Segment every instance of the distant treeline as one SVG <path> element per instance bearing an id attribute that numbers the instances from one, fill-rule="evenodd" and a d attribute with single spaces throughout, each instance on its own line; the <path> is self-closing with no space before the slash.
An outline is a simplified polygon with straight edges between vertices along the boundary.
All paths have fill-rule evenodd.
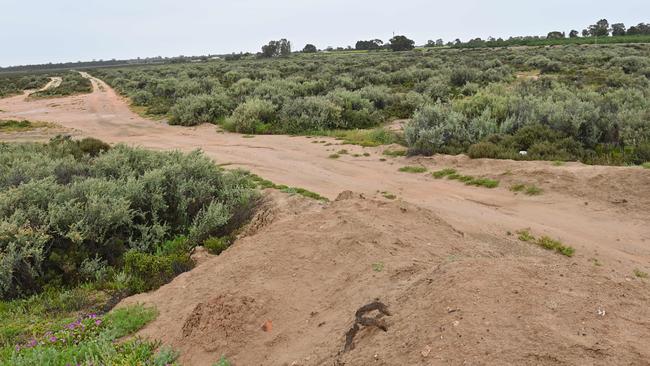
<path id="1" fill-rule="evenodd" d="M 459 38 L 452 42 L 445 44 L 450 47 L 459 48 L 496 47 L 519 46 L 539 46 L 573 44 L 624 43 L 650 43 L 650 24 L 642 23 L 628 28 L 622 23 L 618 23 L 610 24 L 607 19 L 602 19 L 594 24 L 587 27 L 580 32 L 576 30 L 571 30 L 568 34 L 562 31 L 551 31 L 545 36 L 527 36 L 511 37 L 507 39 L 489 37 L 487 40 L 475 38 L 463 43 Z M 428 41 L 426 47 L 433 47 L 445 45 L 441 39 L 434 41 Z"/>

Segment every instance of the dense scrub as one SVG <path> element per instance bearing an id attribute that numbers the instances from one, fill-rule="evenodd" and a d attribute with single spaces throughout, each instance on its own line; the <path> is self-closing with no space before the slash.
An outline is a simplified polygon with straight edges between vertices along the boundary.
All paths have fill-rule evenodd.
<path id="1" fill-rule="evenodd" d="M 48 144 L 4 144 L 0 146 L 0 298 L 9 299 L 36 293 L 48 288 L 75 286 L 82 283 L 95 283 L 108 288 L 130 292 L 144 291 L 161 285 L 180 272 L 191 268 L 190 249 L 211 237 L 229 234 L 247 218 L 256 196 L 251 180 L 243 173 L 223 171 L 198 151 L 188 154 L 155 152 L 119 146 L 113 148 L 95 139 L 73 141 L 66 139 L 56 139 Z"/>
<path id="2" fill-rule="evenodd" d="M 650 77 L 650 45 L 566 46 L 508 49 L 475 49 L 467 50 L 439 48 L 399 52 L 304 54 L 271 60 L 247 59 L 190 64 L 96 70 L 97 74 L 152 114 L 168 115 L 171 123 L 191 125 L 203 122 L 221 123 L 229 130 L 245 133 L 292 133 L 376 127 L 390 118 L 412 118 L 405 135 L 411 153 L 425 154 L 466 152 L 475 157 L 577 160 L 593 163 L 619 164 L 646 162 L 650 137 L 649 111 Z M 517 154 L 523 150 L 528 151 L 528 155 Z"/>
<path id="3" fill-rule="evenodd" d="M 31 94 L 30 97 L 50 97 L 65 96 L 84 93 L 88 93 L 92 91 L 92 85 L 89 79 L 84 78 L 77 71 L 71 71 L 59 74 L 62 78 L 62 82 L 59 86 Z"/>
<path id="4" fill-rule="evenodd" d="M 20 94 L 25 90 L 41 89 L 50 80 L 46 75 L 42 74 L 24 75 L 26 74 L 0 74 L 0 97 L 4 97 L 16 94 Z"/>

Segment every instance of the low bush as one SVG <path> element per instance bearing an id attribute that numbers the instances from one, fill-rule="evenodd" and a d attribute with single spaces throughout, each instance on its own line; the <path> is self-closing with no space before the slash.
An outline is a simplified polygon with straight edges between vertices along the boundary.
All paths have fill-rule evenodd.
<path id="1" fill-rule="evenodd" d="M 210 254 L 218 255 L 229 247 L 231 243 L 231 239 L 227 237 L 213 237 L 206 239 L 203 243 L 203 247 L 207 249 Z"/>
<path id="2" fill-rule="evenodd" d="M 191 126 L 206 122 L 215 123 L 225 118 L 230 115 L 234 108 L 234 102 L 229 96 L 224 93 L 214 93 L 212 94 L 192 95 L 180 99 L 173 105 L 169 111 L 170 115 L 169 124 L 176 125 Z"/>
<path id="3" fill-rule="evenodd" d="M 427 171 L 427 168 L 420 166 L 406 166 L 399 168 L 400 173 L 401 172 L 414 173 L 423 173 Z"/>
<path id="4" fill-rule="evenodd" d="M 228 130 L 240 133 L 270 133 L 271 127 L 276 120 L 277 114 L 275 106 L 270 102 L 259 99 L 251 99 L 238 106 L 231 115 L 224 123 L 224 127 Z"/>
<path id="5" fill-rule="evenodd" d="M 187 255 L 192 246 L 198 245 L 211 236 L 227 235 L 245 222 L 253 209 L 257 197 L 250 179 L 241 172 L 225 172 L 198 151 L 188 154 L 155 152 L 121 146 L 111 147 L 95 139 L 76 141 L 58 137 L 47 144 L 5 144 L 0 146 L 0 228 L 0 298 L 9 299 L 39 292 L 50 284 L 74 286 L 88 280 L 89 273 L 80 269 L 98 268 L 99 263 L 108 268 L 102 276 L 119 273 L 126 261 L 132 282 L 140 278 L 146 282 L 130 288 L 147 289 L 157 286 L 190 266 Z M 188 235 L 187 244 L 180 253 L 169 249 L 172 245 L 166 243 L 179 235 Z"/>

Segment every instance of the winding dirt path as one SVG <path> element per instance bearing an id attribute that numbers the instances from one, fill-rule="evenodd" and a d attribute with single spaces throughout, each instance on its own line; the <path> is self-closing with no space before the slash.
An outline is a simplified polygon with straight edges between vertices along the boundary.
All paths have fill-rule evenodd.
<path id="1" fill-rule="evenodd" d="M 26 100 L 22 95 L 0 100 L 0 119 L 13 118 L 54 122 L 68 129 L 75 135 L 95 137 L 111 143 L 123 143 L 161 150 L 176 149 L 186 151 L 201 149 L 218 163 L 247 169 L 277 183 L 306 188 L 333 199 L 341 191 L 350 190 L 381 198 L 380 192 L 389 192 L 408 202 L 433 210 L 462 232 L 478 235 L 512 232 L 525 228 L 559 238 L 577 248 L 577 257 L 586 260 L 595 256 L 614 264 L 622 274 L 629 274 L 633 268 L 650 268 L 650 171 L 637 168 L 590 166 L 574 163 L 557 167 L 548 162 L 528 162 L 473 160 L 462 157 L 441 156 L 430 158 L 390 158 L 382 156 L 383 148 L 363 148 L 356 146 L 338 146 L 335 139 L 280 136 L 257 136 L 243 139 L 242 135 L 218 132 L 212 124 L 190 128 L 170 125 L 145 119 L 130 111 L 127 101 L 101 80 L 84 73 L 91 80 L 94 91 L 89 94 L 43 100 Z M 430 175 L 401 173 L 398 168 L 405 165 L 422 165 L 432 170 L 452 166 L 466 174 L 501 178 L 501 187 L 493 190 L 466 186 L 458 182 L 433 179 Z M 508 190 L 509 184 L 516 182 L 534 183 L 545 189 L 545 194 L 535 197 L 514 194 Z M 350 152 L 336 160 L 327 157 L 343 147 Z M 13 138 L 1 135 L 6 141 Z"/>

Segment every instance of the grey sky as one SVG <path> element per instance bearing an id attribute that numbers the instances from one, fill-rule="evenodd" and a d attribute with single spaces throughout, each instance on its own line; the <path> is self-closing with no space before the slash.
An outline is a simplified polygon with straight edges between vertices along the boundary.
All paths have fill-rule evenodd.
<path id="1" fill-rule="evenodd" d="M 522 35 L 541 35 L 553 30 L 569 31 L 573 28 L 580 30 L 604 16 L 611 22 L 623 22 L 628 26 L 642 22 L 650 22 L 650 0 L 613 1 L 609 0 L 493 0 L 489 1 L 469 0 L 442 1 L 408 0 L 243 0 L 231 1 L 209 0 L 0 0 L 0 66 L 67 61 L 155 56 L 195 55 L 241 51 L 257 51 L 261 45 L 272 39 L 288 38 L 296 49 L 312 42 L 318 47 L 355 45 L 355 40 L 377 38 L 388 40 L 394 32 L 407 35 L 421 45 L 429 39 L 442 38 L 446 41 L 459 37 L 464 40 L 475 37 Z"/>

